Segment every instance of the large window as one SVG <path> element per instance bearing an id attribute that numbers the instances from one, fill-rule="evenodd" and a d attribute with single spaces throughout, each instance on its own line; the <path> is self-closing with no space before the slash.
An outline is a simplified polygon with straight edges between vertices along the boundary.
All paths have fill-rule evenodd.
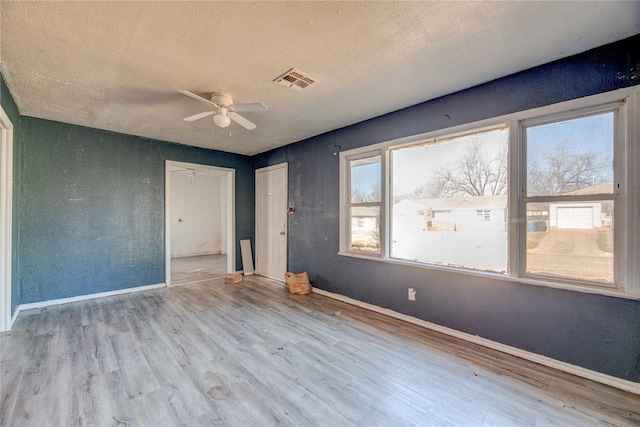
<path id="1" fill-rule="evenodd" d="M 600 282 L 607 284 L 614 284 L 614 250 L 613 241 L 614 213 L 616 206 L 614 167 L 616 108 L 582 116 L 569 116 L 540 122 L 535 119 L 523 122 L 523 137 L 526 148 L 526 193 L 522 199 L 526 213 L 525 256 L 525 273 L 532 275 L 548 275 L 563 279 Z"/>
<path id="2" fill-rule="evenodd" d="M 410 263 L 431 268 L 446 268 L 552 286 L 619 295 L 640 295 L 640 242 L 640 224 L 637 208 L 640 204 L 640 159 L 639 136 L 640 89 L 626 89 L 496 118 L 443 131 L 395 140 L 341 153 L 341 254 L 398 263 Z"/>
<path id="3" fill-rule="evenodd" d="M 389 153 L 391 169 L 391 194 L 392 206 L 390 254 L 393 258 L 443 265 L 499 272 L 507 272 L 507 211 L 508 165 L 507 161 L 509 130 L 506 125 L 499 128 L 476 132 L 449 138 L 438 139 L 426 143 L 390 148 Z"/>

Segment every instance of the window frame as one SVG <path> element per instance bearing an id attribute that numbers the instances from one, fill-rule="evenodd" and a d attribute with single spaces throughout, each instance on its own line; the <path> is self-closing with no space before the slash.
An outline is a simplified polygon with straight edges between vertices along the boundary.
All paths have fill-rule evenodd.
<path id="1" fill-rule="evenodd" d="M 444 270 L 472 276 L 490 277 L 495 279 L 632 299 L 640 299 L 640 263 L 630 261 L 640 258 L 640 241 L 631 237 L 640 235 L 640 167 L 640 86 L 634 86 L 540 107 L 416 135 L 381 142 L 340 152 L 339 211 L 340 226 L 339 255 L 366 259 L 393 264 L 411 266 L 429 270 Z M 395 259 L 389 257 L 390 216 L 391 204 L 389 186 L 391 172 L 389 162 L 391 148 L 428 143 L 497 127 L 505 124 L 509 125 L 508 167 L 509 181 L 507 210 L 508 214 L 508 250 L 507 273 L 499 273 Z M 555 277 L 522 274 L 526 267 L 522 252 L 526 247 L 525 201 L 522 196 L 526 178 L 523 166 L 526 154 L 522 136 L 523 128 L 522 123 L 532 124 L 537 120 L 557 121 L 562 117 L 573 118 L 581 114 L 591 115 L 598 111 L 603 111 L 617 105 L 614 151 L 614 178 L 616 185 L 614 207 L 614 281 L 612 285 L 602 283 L 559 279 Z M 350 189 L 348 181 L 348 160 L 381 154 L 381 183 L 382 191 L 380 217 L 380 254 L 349 250 L 350 235 L 346 197 Z"/>
<path id="2" fill-rule="evenodd" d="M 380 258 L 384 256 L 384 249 L 386 245 L 385 233 L 386 229 L 385 199 L 386 189 L 385 183 L 383 178 L 386 174 L 385 169 L 385 157 L 381 149 L 361 151 L 351 155 L 341 155 L 340 160 L 343 165 L 344 173 L 341 177 L 341 183 L 344 180 L 345 185 L 341 185 L 341 213 L 340 218 L 347 217 L 340 229 L 344 231 L 344 236 L 341 236 L 341 242 L 345 244 L 344 249 L 350 253 L 357 254 L 368 257 Z M 350 162 L 375 157 L 380 156 L 380 160 L 381 178 L 380 182 L 381 188 L 381 196 L 379 202 L 365 202 L 355 203 L 351 202 L 351 171 Z M 351 247 L 352 218 L 350 211 L 352 207 L 375 207 L 379 207 L 380 216 L 379 225 L 379 249 L 377 252 L 373 251 L 359 250 Z"/>
<path id="3" fill-rule="evenodd" d="M 625 248 L 617 244 L 622 237 L 621 231 L 623 227 L 615 224 L 624 224 L 625 218 L 624 198 L 620 197 L 620 189 L 626 187 L 625 170 L 625 165 L 619 154 L 624 152 L 624 129 L 626 125 L 626 103 L 622 101 L 608 103 L 520 120 L 520 138 L 517 142 L 521 149 L 519 172 L 522 184 L 519 189 L 518 208 L 523 213 L 518 236 L 520 262 L 518 273 L 519 277 L 545 281 L 560 282 L 582 286 L 598 287 L 616 289 L 625 280 L 619 275 L 622 268 L 621 260 L 624 256 Z M 591 202 L 589 201 L 613 201 L 614 244 L 613 261 L 613 279 L 612 283 L 600 281 L 557 276 L 541 273 L 530 273 L 526 272 L 527 262 L 526 235 L 526 203 L 552 203 L 556 202 L 575 203 Z M 614 113 L 613 168 L 613 177 L 614 191 L 610 193 L 589 195 L 559 195 L 531 196 L 527 195 L 527 145 L 526 128 L 534 126 L 556 123 L 561 121 L 589 117 L 609 112 Z"/>
<path id="4" fill-rule="evenodd" d="M 385 147 L 386 159 L 388 166 L 388 173 L 386 177 L 388 184 L 389 191 L 386 199 L 389 200 L 387 211 L 387 234 L 389 243 L 386 253 L 386 258 L 396 261 L 414 263 L 418 265 L 436 266 L 440 267 L 483 272 L 493 273 L 502 275 L 503 273 L 495 271 L 476 269 L 469 267 L 461 267 L 446 263 L 431 263 L 420 261 L 414 261 L 392 256 L 391 242 L 393 241 L 393 230 L 391 224 L 393 220 L 393 193 L 392 186 L 393 166 L 392 155 L 394 151 L 415 147 L 426 146 L 433 144 L 447 143 L 453 140 L 497 130 L 509 129 L 509 122 L 498 122 L 500 123 L 479 127 L 466 127 L 461 131 L 453 133 L 445 132 L 433 136 L 426 140 L 422 140 L 400 144 L 390 144 Z M 453 209 L 440 209 L 432 211 L 432 219 L 437 218 L 437 214 L 450 214 Z M 507 151 L 506 165 L 508 170 L 509 160 L 508 153 Z M 505 207 L 508 216 L 509 205 Z M 508 261 L 504 268 L 508 268 Z"/>

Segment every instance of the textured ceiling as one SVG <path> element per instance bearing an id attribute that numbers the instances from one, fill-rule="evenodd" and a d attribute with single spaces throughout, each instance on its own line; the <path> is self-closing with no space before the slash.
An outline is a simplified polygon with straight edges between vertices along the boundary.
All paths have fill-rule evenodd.
<path id="1" fill-rule="evenodd" d="M 0 2 L 0 59 L 3 74 L 23 115 L 243 154 L 254 154 L 367 119 L 636 34 L 640 31 L 640 2 L 253 2 Z M 250 132 L 233 123 L 229 128 L 212 130 L 211 118 L 189 123 L 181 119 L 208 109 L 204 105 L 177 92 L 180 88 L 202 95 L 211 92 L 227 92 L 238 102 L 263 102 L 270 110 L 242 114 L 259 126 Z M 294 66 L 318 80 L 316 84 L 300 92 L 275 84 L 272 80 Z"/>

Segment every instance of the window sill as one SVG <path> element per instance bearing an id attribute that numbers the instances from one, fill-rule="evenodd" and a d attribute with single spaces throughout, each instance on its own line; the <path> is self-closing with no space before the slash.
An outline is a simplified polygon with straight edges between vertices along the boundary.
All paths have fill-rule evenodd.
<path id="1" fill-rule="evenodd" d="M 433 265 L 395 259 L 384 258 L 379 255 L 366 255 L 339 251 L 338 255 L 347 257 L 363 259 L 397 265 L 429 270 L 441 271 L 499 280 L 552 288 L 606 296 L 634 300 L 640 300 L 640 295 L 632 294 L 616 288 L 612 288 L 553 282 L 537 279 L 518 277 L 514 277 L 499 273 L 469 270 L 455 267 Z"/>

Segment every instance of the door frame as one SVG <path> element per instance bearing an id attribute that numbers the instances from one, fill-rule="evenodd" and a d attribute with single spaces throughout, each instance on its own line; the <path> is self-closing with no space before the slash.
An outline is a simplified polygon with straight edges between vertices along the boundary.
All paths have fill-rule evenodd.
<path id="1" fill-rule="evenodd" d="M 227 182 L 227 190 L 226 231 L 227 274 L 234 273 L 236 264 L 235 259 L 236 252 L 235 237 L 235 169 L 185 162 L 166 160 L 165 163 L 165 272 L 165 282 L 166 286 L 171 286 L 171 229 L 170 198 L 171 170 L 177 168 L 187 168 L 197 170 L 203 170 L 214 171 L 226 174 Z"/>
<path id="2" fill-rule="evenodd" d="M 12 275 L 12 251 L 13 195 L 13 125 L 0 105 L 0 294 L 2 298 L 0 305 L 0 332 L 9 331 L 12 326 L 11 299 Z"/>
<path id="3" fill-rule="evenodd" d="M 260 252 L 261 246 L 261 234 L 259 224 L 259 219 L 262 213 L 261 212 L 259 204 L 259 197 L 258 174 L 263 172 L 267 172 L 279 169 L 284 169 L 286 178 L 284 183 L 285 191 L 285 198 L 288 207 L 289 196 L 288 195 L 288 162 L 283 162 L 283 163 L 261 168 L 255 170 L 255 249 L 255 272 L 259 275 L 263 275 L 258 271 L 259 259 L 261 255 Z M 285 216 L 285 228 L 286 232 L 285 241 L 285 249 L 284 253 L 285 261 L 285 271 L 288 267 L 288 213 Z M 272 278 L 276 280 L 284 281 L 284 278 Z"/>

